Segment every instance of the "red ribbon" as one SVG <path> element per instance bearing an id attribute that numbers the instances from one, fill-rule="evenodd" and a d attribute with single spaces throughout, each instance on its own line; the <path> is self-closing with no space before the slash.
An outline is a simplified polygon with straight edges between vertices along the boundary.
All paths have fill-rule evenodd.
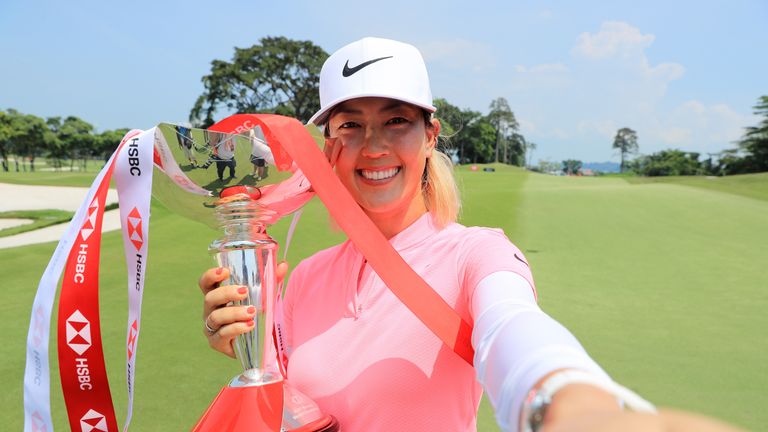
<path id="1" fill-rule="evenodd" d="M 286 170 L 290 167 L 292 158 L 305 175 L 331 215 L 365 257 L 389 289 L 438 337 L 469 364 L 473 364 L 474 352 L 471 343 L 472 327 L 458 315 L 454 309 L 411 268 L 394 249 L 377 227 L 362 210 L 336 176 L 326 158 L 304 126 L 297 119 L 271 114 L 236 114 L 208 128 L 213 131 L 228 133 L 239 133 L 256 126 L 260 126 L 273 153 L 278 169 Z"/>

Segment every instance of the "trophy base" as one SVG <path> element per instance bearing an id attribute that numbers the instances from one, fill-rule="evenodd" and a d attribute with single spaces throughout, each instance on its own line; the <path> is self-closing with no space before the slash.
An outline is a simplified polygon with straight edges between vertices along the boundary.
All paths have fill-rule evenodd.
<path id="1" fill-rule="evenodd" d="M 283 386 L 281 381 L 265 385 L 236 387 L 228 386 L 224 387 L 216 397 L 192 430 L 196 432 L 211 432 L 225 430 L 235 432 L 279 432 L 282 421 L 283 403 Z"/>
<path id="2" fill-rule="evenodd" d="M 321 412 L 316 403 L 283 380 L 257 383 L 263 379 L 268 380 L 273 377 L 260 376 L 258 380 L 245 374 L 237 377 L 227 386 L 223 388 L 194 427 L 193 432 L 210 432 L 224 430 L 239 432 L 338 432 L 340 428 L 338 421 L 332 416 Z"/>
<path id="3" fill-rule="evenodd" d="M 338 421 L 334 417 L 330 415 L 326 415 L 325 417 L 308 424 L 300 426 L 298 428 L 288 429 L 284 428 L 286 427 L 281 428 L 281 431 L 288 432 L 336 432 L 340 431 L 340 427 Z"/>

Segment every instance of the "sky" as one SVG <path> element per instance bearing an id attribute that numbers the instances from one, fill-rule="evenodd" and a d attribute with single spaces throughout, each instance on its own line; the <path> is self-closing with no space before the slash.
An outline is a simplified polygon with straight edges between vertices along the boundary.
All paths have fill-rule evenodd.
<path id="1" fill-rule="evenodd" d="M 527 140 L 537 144 L 531 161 L 577 159 L 586 162 L 619 161 L 619 155 L 611 146 L 616 131 L 624 126 L 636 130 L 641 155 L 673 148 L 707 154 L 734 147 L 746 127 L 758 124 L 752 109 L 761 95 L 768 95 L 768 0 L 596 1 L 429 1 L 395 0 L 374 2 L 350 1 L 149 1 L 113 2 L 105 1 L 1 0 L 0 5 L 0 109 L 12 108 L 42 117 L 75 115 L 95 125 L 98 131 L 123 127 L 147 129 L 161 122 L 185 123 L 213 59 L 230 60 L 236 47 L 249 47 L 268 35 L 314 42 L 330 53 L 348 43 L 369 35 L 410 42 L 421 50 L 428 65 L 433 95 L 460 107 L 486 113 L 493 98 L 506 97 Z"/>

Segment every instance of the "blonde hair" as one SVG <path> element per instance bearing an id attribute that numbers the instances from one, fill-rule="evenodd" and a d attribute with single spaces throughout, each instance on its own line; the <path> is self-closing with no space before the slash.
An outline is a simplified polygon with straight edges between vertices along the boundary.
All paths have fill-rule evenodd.
<path id="1" fill-rule="evenodd" d="M 444 227 L 451 223 L 456 222 L 459 214 L 461 203 L 458 188 L 453 173 L 453 165 L 451 159 L 445 154 L 435 148 L 426 162 L 425 175 L 422 185 L 422 192 L 424 199 L 425 205 L 432 215 L 436 224 L 441 227 Z"/>

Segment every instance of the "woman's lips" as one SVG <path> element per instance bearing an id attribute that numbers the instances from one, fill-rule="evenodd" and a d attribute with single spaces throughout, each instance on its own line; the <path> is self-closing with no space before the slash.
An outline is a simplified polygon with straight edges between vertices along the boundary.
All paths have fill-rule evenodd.
<path id="1" fill-rule="evenodd" d="M 361 176 L 367 180 L 376 181 L 380 181 L 389 179 L 393 177 L 399 173 L 401 169 L 400 167 L 391 167 L 393 168 L 370 170 L 372 169 L 359 169 L 358 172 Z"/>

